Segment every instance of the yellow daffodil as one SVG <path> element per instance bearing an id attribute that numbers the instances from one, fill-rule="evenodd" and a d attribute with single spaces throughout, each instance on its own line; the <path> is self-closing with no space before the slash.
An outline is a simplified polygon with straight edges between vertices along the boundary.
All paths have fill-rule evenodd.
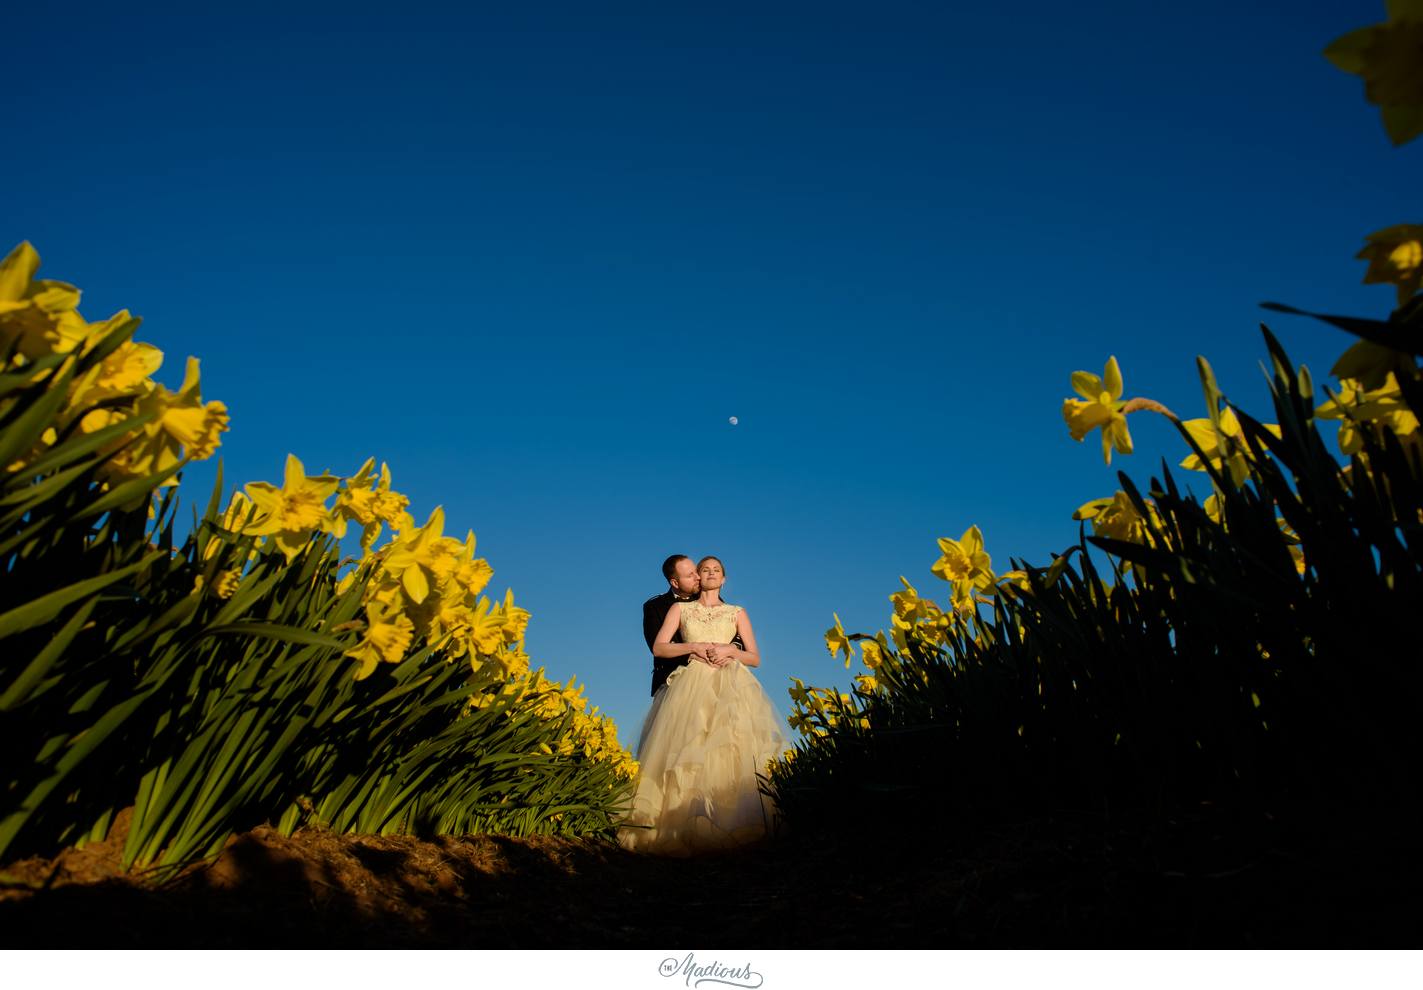
<path id="1" fill-rule="evenodd" d="M 111 415 L 121 410 L 111 406 L 100 409 L 91 409 L 96 403 L 125 396 L 140 397 L 158 386 L 150 378 L 162 366 L 163 354 L 159 349 L 148 344 L 127 340 L 71 385 L 66 419 L 82 413 L 81 429 L 90 433 L 113 420 Z M 134 410 L 131 406 L 121 411 L 125 417 Z"/>
<path id="2" fill-rule="evenodd" d="M 13 348 L 26 359 L 33 361 L 50 354 L 74 352 L 94 331 L 76 312 L 80 299 L 80 290 L 67 283 L 33 278 L 40 266 L 40 257 L 29 242 L 21 242 L 0 264 L 0 353 L 7 353 Z"/>
<path id="3" fill-rule="evenodd" d="M 1203 504 L 1203 508 L 1208 518 L 1219 525 L 1223 525 L 1223 503 L 1219 493 L 1214 493 L 1210 496 L 1208 496 Z"/>
<path id="4" fill-rule="evenodd" d="M 403 614 L 373 603 L 366 606 L 367 627 L 362 641 L 345 655 L 357 659 L 362 665 L 353 678 L 360 681 L 372 674 L 380 662 L 397 663 L 402 661 L 411 644 L 414 634 L 414 624 Z"/>
<path id="5" fill-rule="evenodd" d="M 568 683 L 561 688 L 560 693 L 565 703 L 570 709 L 580 712 L 587 709 L 587 700 L 583 693 L 586 686 L 582 685 L 575 687 L 576 675 L 569 679 Z"/>
<path id="6" fill-rule="evenodd" d="M 505 677 L 523 677 L 528 670 L 530 658 L 526 652 L 514 646 L 500 645 L 491 653 L 491 658 Z"/>
<path id="7" fill-rule="evenodd" d="M 216 575 L 213 585 L 214 592 L 220 599 L 230 599 L 239 586 L 241 574 L 235 570 L 223 570 Z"/>
<path id="8" fill-rule="evenodd" d="M 1042 582 L 1045 587 L 1052 587 L 1066 569 L 1070 558 L 1066 553 L 1061 555 L 1056 555 L 1052 563 L 1047 569 Z"/>
<path id="9" fill-rule="evenodd" d="M 451 658 L 462 658 L 468 650 L 468 636 L 474 622 L 474 611 L 458 598 L 431 595 L 425 602 L 434 604 L 425 635 L 434 642 L 445 642 Z"/>
<path id="10" fill-rule="evenodd" d="M 376 602 L 389 608 L 407 611 L 408 603 L 406 599 L 400 582 L 393 579 L 381 570 L 375 578 L 367 582 L 365 592 L 366 603 Z"/>
<path id="11" fill-rule="evenodd" d="M 453 572 L 457 563 L 457 555 L 464 547 L 460 541 L 442 536 L 444 518 L 442 508 L 436 507 L 424 526 L 404 533 L 385 550 L 384 567 L 393 576 L 399 579 L 413 602 L 418 604 L 429 594 L 431 578 L 437 584 L 447 579 Z"/>
<path id="12" fill-rule="evenodd" d="M 1364 79 L 1366 100 L 1380 107 L 1385 129 L 1394 145 L 1400 145 L 1423 133 L 1423 53 L 1423 3 L 1418 0 L 1388 0 L 1386 22 L 1351 31 L 1332 42 L 1323 53 L 1335 66 Z"/>
<path id="13" fill-rule="evenodd" d="M 470 638 L 477 652 L 482 655 L 492 655 L 503 641 L 503 618 L 498 609 L 491 610 L 491 604 L 488 598 L 481 598 L 478 604 L 470 630 Z"/>
<path id="14" fill-rule="evenodd" d="M 144 389 L 151 384 L 148 380 L 162 367 L 163 352 L 150 344 L 128 340 L 122 343 L 97 366 L 98 374 L 94 386 L 110 394 L 122 394 Z"/>
<path id="15" fill-rule="evenodd" d="M 145 425 L 138 439 L 124 447 L 105 464 L 105 473 L 121 476 L 137 477 L 165 470 L 184 460 L 202 460 L 212 455 L 219 444 L 219 435 L 230 427 L 226 405 L 218 401 L 202 402 L 198 359 L 189 357 L 186 368 L 184 382 L 176 394 L 159 385 L 149 391 L 138 401 L 137 410 L 140 414 L 156 412 L 156 417 Z M 170 477 L 162 483 L 166 486 L 177 485 L 176 478 Z"/>
<path id="16" fill-rule="evenodd" d="M 845 653 L 845 662 L 847 670 L 851 663 L 853 655 L 851 642 L 844 630 L 837 613 L 833 613 L 835 621 L 834 626 L 825 632 L 825 641 L 832 658 L 842 651 Z"/>
<path id="17" fill-rule="evenodd" d="M 1363 439 L 1359 429 L 1365 424 L 1372 424 L 1389 429 L 1400 437 L 1405 437 L 1418 431 L 1418 419 L 1404 399 L 1395 372 L 1389 371 L 1379 389 L 1365 390 L 1357 380 L 1343 379 L 1339 392 L 1316 408 L 1316 415 L 1322 419 L 1341 419 L 1338 437 L 1341 451 L 1348 456 L 1362 450 Z"/>
<path id="18" fill-rule="evenodd" d="M 382 461 L 379 478 L 371 488 L 374 458 L 368 458 L 354 477 L 344 480 L 332 513 L 329 528 L 337 537 L 344 537 L 348 519 L 362 526 L 361 548 L 363 552 L 368 551 L 378 537 L 384 524 L 389 524 L 399 532 L 413 528 L 413 523 L 405 509 L 409 501 L 407 497 L 390 490 L 391 477 L 388 465 Z"/>
<path id="19" fill-rule="evenodd" d="M 227 508 L 217 522 L 217 526 L 228 533 L 236 534 L 245 523 L 252 504 L 243 492 L 237 491 L 232 494 Z M 226 544 L 226 540 L 216 537 L 209 540 L 203 550 L 202 559 L 209 559 L 221 551 Z"/>
<path id="20" fill-rule="evenodd" d="M 377 489 L 374 506 L 374 511 L 378 518 L 391 525 L 394 530 L 403 532 L 414 527 L 413 517 L 405 509 L 410 500 L 403 494 Z"/>
<path id="21" fill-rule="evenodd" d="M 1314 411 L 1319 419 L 1336 419 L 1341 421 L 1337 437 L 1341 452 L 1346 455 L 1352 455 L 1363 447 L 1363 439 L 1358 429 L 1359 421 L 1368 418 L 1360 414 L 1360 410 L 1365 407 L 1367 392 L 1357 379 L 1343 378 L 1337 393 L 1331 393 L 1331 399 L 1318 405 Z"/>
<path id="22" fill-rule="evenodd" d="M 160 386 L 147 397 L 159 396 L 156 405 L 163 411 L 155 428 L 165 434 L 169 443 L 180 444 L 186 456 L 194 460 L 206 459 L 214 452 L 219 443 L 218 435 L 228 429 L 228 417 L 225 404 L 216 401 L 202 402 L 200 394 L 199 361 L 191 356 L 187 362 L 184 381 L 178 393 L 170 393 Z M 145 411 L 147 398 L 140 405 L 140 412 Z"/>
<path id="23" fill-rule="evenodd" d="M 1013 570 L 1000 575 L 998 581 L 1000 585 L 1005 585 L 1016 589 L 1022 592 L 1030 592 L 1031 586 L 1027 573 L 1023 570 Z"/>
<path id="24" fill-rule="evenodd" d="M 283 485 L 280 489 L 266 482 L 253 482 L 244 486 L 248 496 L 257 507 L 259 513 L 256 519 L 242 530 L 245 535 L 272 536 L 276 545 L 290 562 L 303 549 L 313 532 L 326 524 L 328 518 L 325 502 L 337 489 L 341 480 L 331 475 L 307 476 L 301 461 L 289 453 L 286 462 Z"/>
<path id="25" fill-rule="evenodd" d="M 458 555 L 452 578 L 468 594 L 477 596 L 483 591 L 494 572 L 492 568 L 485 559 L 475 557 L 476 538 L 472 529 L 467 535 L 462 553 Z"/>
<path id="26" fill-rule="evenodd" d="M 788 693 L 796 707 L 801 707 L 808 704 L 810 695 L 803 682 L 798 678 L 792 677 L 792 686 L 788 689 Z"/>
<path id="27" fill-rule="evenodd" d="M 236 533 L 245 525 L 252 511 L 254 504 L 243 491 L 234 491 L 220 521 L 220 526 L 229 532 Z"/>
<path id="28" fill-rule="evenodd" d="M 1401 307 L 1418 291 L 1423 282 L 1423 224 L 1400 224 L 1376 231 L 1366 236 L 1367 244 L 1355 257 L 1370 261 L 1363 280 L 1365 284 L 1384 283 L 1396 286 L 1397 305 Z M 1423 41 L 1423 23 L 1418 26 L 1420 41 Z M 1423 46 L 1418 51 L 1423 54 Z"/>
<path id="29" fill-rule="evenodd" d="M 1073 519 L 1090 521 L 1095 535 L 1129 542 L 1147 544 L 1151 543 L 1150 530 L 1145 519 L 1125 492 L 1118 490 L 1113 497 L 1093 500 L 1079 507 L 1073 514 Z M 1155 515 L 1154 506 L 1148 502 L 1148 508 L 1153 514 L 1154 519 L 1159 523 L 1161 518 Z"/>
<path id="30" fill-rule="evenodd" d="M 916 590 L 902 575 L 900 579 L 904 587 L 903 591 L 891 594 L 889 598 L 894 608 L 894 617 L 902 620 L 906 623 L 912 623 L 931 618 L 939 614 L 940 610 L 932 601 L 919 597 Z"/>
<path id="31" fill-rule="evenodd" d="M 938 542 L 942 557 L 930 568 L 934 574 L 951 583 L 966 582 L 972 586 L 982 589 L 992 586 L 995 580 L 991 568 L 991 559 L 985 550 L 982 535 L 977 525 L 968 527 L 958 541 L 941 537 Z"/>
<path id="32" fill-rule="evenodd" d="M 950 605 L 954 613 L 965 614 L 975 612 L 977 604 L 981 601 L 988 600 L 976 594 L 975 584 L 967 579 L 953 582 L 951 586 Z M 950 615 L 945 614 L 937 617 L 934 623 L 923 628 L 930 634 L 933 641 L 937 643 L 945 641 L 953 620 Z"/>
<path id="33" fill-rule="evenodd" d="M 530 615 L 528 611 L 514 604 L 512 589 L 507 589 L 503 606 L 501 611 L 503 622 L 501 630 L 505 641 L 509 643 L 519 642 L 524 638 Z"/>
<path id="34" fill-rule="evenodd" d="M 882 665 L 885 657 L 884 648 L 879 642 L 872 640 L 863 640 L 860 644 L 863 664 L 868 670 L 875 671 Z"/>
<path id="35" fill-rule="evenodd" d="M 1218 428 L 1209 418 L 1184 421 L 1182 425 L 1213 467 L 1219 472 L 1227 471 L 1233 483 L 1239 487 L 1249 475 L 1251 468 L 1251 454 L 1234 411 L 1227 407 L 1220 415 Z M 1180 462 L 1180 466 L 1190 470 L 1207 471 L 1206 465 L 1194 451 Z M 1280 426 L 1273 424 L 1262 424 L 1266 430 L 1276 437 L 1281 437 Z"/>
<path id="36" fill-rule="evenodd" d="M 339 537 L 344 537 L 348 519 L 364 527 L 372 526 L 378 521 L 374 512 L 375 493 L 370 487 L 374 458 L 368 458 L 354 476 L 342 480 L 328 526 L 330 532 Z"/>
<path id="37" fill-rule="evenodd" d="M 1122 408 L 1123 380 L 1116 360 L 1114 356 L 1108 359 L 1101 377 L 1082 371 L 1074 372 L 1071 377 L 1073 389 L 1081 396 L 1081 400 L 1065 399 L 1061 410 L 1073 439 L 1081 442 L 1092 429 L 1101 428 L 1104 460 L 1110 465 L 1113 448 L 1124 454 L 1132 453 L 1132 443 Z"/>

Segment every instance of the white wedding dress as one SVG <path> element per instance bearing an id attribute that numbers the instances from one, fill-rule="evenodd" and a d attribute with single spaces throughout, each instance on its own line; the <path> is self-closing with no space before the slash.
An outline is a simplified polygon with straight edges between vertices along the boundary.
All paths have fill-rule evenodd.
<path id="1" fill-rule="evenodd" d="M 789 747 L 782 720 L 752 671 L 737 661 L 718 668 L 693 660 L 674 670 L 655 696 L 642 727 L 636 754 L 641 769 L 630 813 L 623 820 L 617 836 L 623 849 L 666 855 L 683 856 L 752 843 L 767 836 L 775 823 L 774 802 L 760 792 L 757 776 Z M 694 601 L 681 603 L 680 631 L 684 642 L 730 643 L 736 632 L 737 605 L 706 606 Z"/>

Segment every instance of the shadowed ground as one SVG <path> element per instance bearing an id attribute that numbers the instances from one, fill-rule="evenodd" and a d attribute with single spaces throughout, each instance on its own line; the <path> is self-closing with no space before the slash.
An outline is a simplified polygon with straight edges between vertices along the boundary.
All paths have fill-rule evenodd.
<path id="1" fill-rule="evenodd" d="M 1274 824 L 1224 826 L 1206 816 L 1152 827 L 1107 826 L 1095 819 L 1066 816 L 928 835 L 805 836 L 747 852 L 695 860 L 656 860 L 591 841 L 483 836 L 423 841 L 407 837 L 343 836 L 307 828 L 286 839 L 265 826 L 233 838 L 220 858 L 160 887 L 116 874 L 126 812 L 107 841 L 54 858 L 13 862 L 0 873 L 0 944 L 16 947 L 555 947 L 692 948 L 708 945 L 785 948 L 1036 946 L 1410 946 L 1419 943 L 1411 910 L 1420 877 L 1414 839 L 1402 829 L 1339 828 L 1315 835 L 1289 834 Z"/>

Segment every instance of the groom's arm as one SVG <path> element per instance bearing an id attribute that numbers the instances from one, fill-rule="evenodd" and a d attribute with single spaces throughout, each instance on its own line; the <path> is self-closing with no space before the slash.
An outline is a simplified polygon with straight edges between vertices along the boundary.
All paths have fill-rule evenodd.
<path id="1" fill-rule="evenodd" d="M 656 636 L 662 625 L 666 615 L 670 608 L 670 601 L 663 596 L 657 596 L 645 602 L 644 607 L 644 630 L 645 638 L 649 652 L 653 652 L 653 647 Z"/>

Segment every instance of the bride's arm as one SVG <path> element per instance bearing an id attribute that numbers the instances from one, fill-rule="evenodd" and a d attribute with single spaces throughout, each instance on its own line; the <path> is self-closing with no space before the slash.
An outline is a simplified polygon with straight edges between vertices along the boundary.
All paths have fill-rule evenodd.
<path id="1" fill-rule="evenodd" d="M 747 667 L 759 667 L 760 661 L 758 649 L 749 619 L 744 608 L 737 612 L 736 617 L 737 630 L 746 646 L 744 650 L 734 651 L 738 654 L 737 659 Z"/>
<path id="2" fill-rule="evenodd" d="M 680 621 L 681 604 L 673 602 L 653 644 L 653 656 L 659 658 L 676 658 L 692 654 L 695 660 L 705 660 L 702 643 L 671 643 L 671 637 L 676 631 Z"/>

